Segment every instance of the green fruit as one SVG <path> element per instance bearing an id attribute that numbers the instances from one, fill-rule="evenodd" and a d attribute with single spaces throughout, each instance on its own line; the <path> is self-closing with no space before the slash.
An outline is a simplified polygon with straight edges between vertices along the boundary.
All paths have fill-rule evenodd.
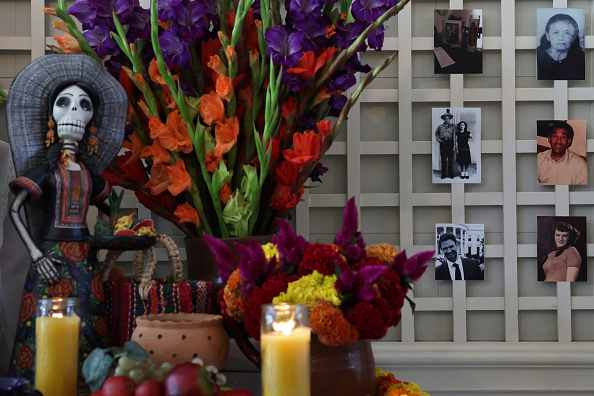
<path id="1" fill-rule="evenodd" d="M 112 229 L 107 221 L 101 221 L 96 223 L 94 229 L 95 235 L 100 236 L 106 236 L 113 235 L 113 233 Z"/>

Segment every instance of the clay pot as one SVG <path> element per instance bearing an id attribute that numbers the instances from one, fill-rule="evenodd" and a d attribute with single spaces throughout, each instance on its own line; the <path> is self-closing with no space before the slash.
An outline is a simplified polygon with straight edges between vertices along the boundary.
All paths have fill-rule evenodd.
<path id="1" fill-rule="evenodd" d="M 228 357 L 229 349 L 229 339 L 227 333 L 223 327 L 223 317 L 218 315 L 195 313 L 164 313 L 158 314 L 143 315 L 136 318 L 137 325 L 131 337 L 131 341 L 136 341 L 149 353 L 151 361 L 157 365 L 168 362 L 174 365 L 192 360 L 197 357 L 203 360 L 205 365 L 213 365 L 220 370 Z"/>

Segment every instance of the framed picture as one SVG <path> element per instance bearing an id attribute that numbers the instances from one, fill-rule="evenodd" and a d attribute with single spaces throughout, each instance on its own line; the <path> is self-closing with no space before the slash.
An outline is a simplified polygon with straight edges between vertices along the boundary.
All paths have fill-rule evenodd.
<path id="1" fill-rule="evenodd" d="M 443 34 L 444 45 L 454 48 L 462 46 L 462 22 L 454 20 L 443 20 L 443 28 L 444 36 Z"/>
<path id="2" fill-rule="evenodd" d="M 438 223 L 435 227 L 435 243 L 436 257 L 435 280 L 484 280 L 485 263 L 484 258 L 485 237 L 484 228 L 484 224 L 468 224 L 446 223 Z"/>

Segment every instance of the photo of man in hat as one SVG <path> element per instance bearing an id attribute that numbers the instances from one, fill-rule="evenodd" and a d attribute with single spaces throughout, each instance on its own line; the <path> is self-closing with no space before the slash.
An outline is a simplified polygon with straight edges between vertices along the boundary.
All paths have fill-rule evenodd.
<path id="1" fill-rule="evenodd" d="M 436 141 L 439 143 L 441 163 L 441 179 L 450 178 L 450 179 L 454 177 L 453 170 L 453 158 L 455 146 L 455 140 L 456 128 L 452 123 L 453 116 L 448 108 L 445 113 L 440 116 L 443 121 L 436 129 L 435 134 Z"/>

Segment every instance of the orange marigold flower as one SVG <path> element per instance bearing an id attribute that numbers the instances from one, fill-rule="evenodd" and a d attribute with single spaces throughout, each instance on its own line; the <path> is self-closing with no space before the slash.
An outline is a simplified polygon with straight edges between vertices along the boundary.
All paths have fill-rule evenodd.
<path id="1" fill-rule="evenodd" d="M 376 395 L 385 395 L 389 387 L 397 383 L 397 381 L 392 373 L 388 373 L 390 374 L 382 376 L 376 378 Z"/>
<path id="2" fill-rule="evenodd" d="M 221 75 L 225 75 L 227 71 L 227 68 L 218 55 L 213 55 L 215 56 L 211 56 L 209 61 L 207 64 L 208 68 L 209 67 L 213 70 L 218 74 Z"/>
<path id="3" fill-rule="evenodd" d="M 342 311 L 332 305 L 329 301 L 319 300 L 314 304 L 310 314 L 310 322 L 312 330 L 317 333 L 320 341 L 325 344 L 331 346 L 347 346 L 353 344 L 359 337 L 356 327 L 345 318 Z"/>
<path id="4" fill-rule="evenodd" d="M 172 183 L 167 188 L 172 195 L 177 196 L 185 190 L 191 191 L 191 178 L 185 167 L 183 159 L 179 158 L 174 166 L 168 166 L 167 168 L 169 172 L 169 177 Z"/>
<path id="5" fill-rule="evenodd" d="M 233 146 L 237 141 L 239 133 L 239 123 L 238 118 L 235 116 L 221 122 L 217 121 L 215 128 L 215 134 L 216 146 L 214 150 L 214 154 L 218 157 L 222 157 L 226 153 L 230 151 Z"/>
<path id="6" fill-rule="evenodd" d="M 226 205 L 229 200 L 232 193 L 231 188 L 229 183 L 225 183 L 221 189 L 219 193 L 219 198 L 224 205 Z"/>
<path id="7" fill-rule="evenodd" d="M 173 214 L 179 218 L 180 222 L 192 223 L 199 227 L 199 217 L 197 212 L 192 206 L 187 203 L 182 204 L 184 205 L 179 205 L 175 210 Z"/>
<path id="8" fill-rule="evenodd" d="M 78 41 L 69 34 L 64 34 L 64 35 L 53 37 L 58 43 L 59 47 L 66 53 L 75 54 L 80 53 L 81 49 Z"/>
<path id="9" fill-rule="evenodd" d="M 393 246 L 389 244 L 385 243 L 379 243 L 381 244 L 376 244 L 366 247 L 366 255 L 369 257 L 374 257 L 378 258 L 383 261 L 391 262 L 398 253 L 398 250 Z"/>
<path id="10" fill-rule="evenodd" d="M 152 195 L 158 195 L 166 190 L 167 190 L 168 186 L 172 184 L 172 182 L 169 177 L 168 168 L 165 164 L 153 164 L 151 171 L 151 179 L 142 186 L 150 189 Z"/>
<path id="11" fill-rule="evenodd" d="M 221 121 L 224 119 L 225 109 L 221 97 L 214 91 L 207 94 L 202 95 L 200 103 L 197 107 L 200 113 L 201 117 L 207 125 L 211 125 L 217 121 Z"/>
<path id="12" fill-rule="evenodd" d="M 232 97 L 234 92 L 233 89 L 233 84 L 232 79 L 226 76 L 220 75 L 216 81 L 216 91 L 219 96 L 224 100 L 229 101 Z"/>
<path id="13" fill-rule="evenodd" d="M 226 312 L 230 317 L 239 322 L 243 322 L 243 316 L 245 301 L 246 300 L 240 288 L 243 281 L 238 268 L 232 272 L 224 289 L 224 299 L 226 306 Z"/>

